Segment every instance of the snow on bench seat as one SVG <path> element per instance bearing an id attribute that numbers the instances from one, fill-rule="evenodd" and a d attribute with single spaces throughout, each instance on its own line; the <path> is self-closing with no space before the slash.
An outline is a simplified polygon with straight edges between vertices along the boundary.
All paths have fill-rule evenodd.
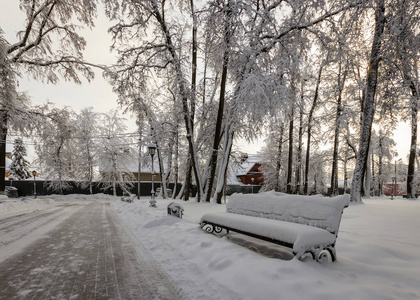
<path id="1" fill-rule="evenodd" d="M 200 222 L 203 229 L 209 224 L 213 229 L 208 231 L 214 231 L 214 228 L 221 228 L 245 234 L 273 242 L 292 248 L 295 255 L 299 258 L 306 252 L 317 258 L 321 250 L 328 250 L 333 260 L 335 260 L 335 243 L 343 210 L 349 203 L 349 196 L 347 195 L 331 198 L 320 196 L 311 196 L 289 195 L 271 192 L 254 195 L 235 194 L 231 196 L 227 205 L 226 212 L 204 214 Z"/>
<path id="2" fill-rule="evenodd" d="M 281 241 L 285 243 L 293 245 L 293 251 L 297 253 L 307 249 L 314 245 L 328 245 L 334 243 L 336 236 L 325 230 L 316 227 L 276 220 L 256 217 L 232 214 L 226 215 L 228 214 L 222 212 L 220 213 L 216 213 L 206 214 L 204 217 L 205 222 L 222 226 L 220 227 L 228 228 L 233 231 L 238 230 L 253 234 L 258 236 L 262 236 L 274 240 Z"/>

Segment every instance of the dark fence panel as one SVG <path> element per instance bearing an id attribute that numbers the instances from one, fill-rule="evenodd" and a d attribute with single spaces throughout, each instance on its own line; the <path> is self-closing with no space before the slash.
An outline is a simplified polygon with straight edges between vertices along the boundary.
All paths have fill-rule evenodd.
<path id="1" fill-rule="evenodd" d="M 12 181 L 6 182 L 6 185 L 11 185 L 17 188 L 19 196 L 30 196 L 34 195 L 34 181 Z M 70 185 L 70 189 L 65 190 L 62 194 L 90 194 L 89 187 L 82 188 L 79 182 L 71 181 L 66 181 Z M 37 195 L 45 195 L 58 194 L 58 192 L 47 188 L 46 181 L 35 181 Z M 112 188 L 108 188 L 107 190 L 103 190 L 104 184 L 103 182 L 93 182 L 93 189 L 92 187 L 93 194 L 102 193 L 112 195 L 113 193 Z M 152 182 L 140 182 L 140 196 L 151 196 L 152 186 Z M 138 182 L 132 182 L 132 186 L 133 187 L 129 188 L 130 193 L 137 195 L 138 187 Z M 117 187 L 116 192 L 117 196 L 122 196 L 123 192 L 121 188 Z M 161 182 L 155 182 L 154 185 L 155 192 L 161 186 Z M 175 183 L 169 183 L 168 188 L 174 191 Z M 176 192 L 177 192 L 181 189 L 182 185 L 177 183 Z"/>
<path id="2" fill-rule="evenodd" d="M 258 193 L 262 186 L 256 185 L 228 185 L 226 189 L 226 195 L 231 195 L 234 193 L 241 193 L 245 194 Z"/>

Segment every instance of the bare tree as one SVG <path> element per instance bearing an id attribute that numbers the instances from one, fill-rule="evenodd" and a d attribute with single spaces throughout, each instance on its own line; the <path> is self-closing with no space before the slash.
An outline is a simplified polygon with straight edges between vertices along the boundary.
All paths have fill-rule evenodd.
<path id="1" fill-rule="evenodd" d="M 72 189 L 68 181 L 75 179 L 75 152 L 71 140 L 76 131 L 76 127 L 72 116 L 73 112 L 67 108 L 60 109 L 54 108 L 47 111 L 48 121 L 44 122 L 40 131 L 40 135 L 36 140 L 35 149 L 38 157 L 36 161 L 41 165 L 42 173 L 46 175 L 46 180 L 45 184 L 48 189 L 63 194 L 65 190 Z"/>
<path id="2" fill-rule="evenodd" d="M 274 57 L 278 66 L 287 57 L 279 55 L 286 46 L 285 55 L 294 56 L 294 41 L 302 30 L 314 28 L 321 23 L 345 12 L 350 8 L 360 5 L 360 0 L 349 3 L 332 3 L 328 10 L 318 5 L 317 1 L 298 1 L 294 4 L 281 1 L 250 1 L 222 0 L 202 2 L 198 15 L 192 1 L 161 1 L 149 0 L 145 1 L 125 0 L 118 2 L 105 0 L 108 14 L 119 23 L 110 29 L 115 41 L 114 48 L 119 50 L 120 57 L 119 62 L 110 75 L 110 79 L 122 99 L 128 96 L 127 92 L 135 87 L 142 92 L 152 82 L 165 81 L 165 85 L 169 85 L 181 107 L 185 125 L 185 133 L 198 191 L 198 200 L 205 194 L 208 201 L 213 191 L 213 182 L 217 176 L 216 199 L 220 203 L 221 193 L 230 155 L 232 142 L 236 135 L 252 139 L 258 131 L 254 129 L 248 134 L 249 123 L 262 124 L 266 115 L 286 97 L 278 97 L 281 84 L 273 79 L 279 71 L 273 76 Z M 216 100 L 212 103 L 205 103 L 199 108 L 203 112 L 209 112 L 197 128 L 194 119 L 198 89 L 197 88 L 194 52 L 196 42 L 199 50 L 213 48 L 212 58 L 205 61 L 205 75 L 202 92 L 210 81 L 215 87 L 211 93 L 203 92 L 202 99 Z M 196 25 L 201 23 L 196 18 L 207 20 L 213 18 L 220 20 L 214 27 L 205 27 L 206 33 L 202 35 L 195 33 Z M 192 38 L 184 33 L 189 31 L 191 25 L 193 29 Z M 217 172 L 217 164 L 220 160 L 222 169 Z M 192 45 L 192 56 L 190 46 L 186 51 L 184 45 Z M 195 133 L 205 133 L 205 139 Z M 206 149 L 209 140 L 214 142 Z M 218 100 L 214 98 L 213 94 L 219 94 Z"/>
<path id="3" fill-rule="evenodd" d="M 115 42 L 114 47 L 119 49 L 121 54 L 118 65 L 109 76 L 121 98 L 126 98 L 125 91 L 128 87 L 131 91 L 133 86 L 146 85 L 148 80 L 155 71 L 159 73 L 163 70 L 168 69 L 174 79 L 173 81 L 180 99 L 191 160 L 197 186 L 198 193 L 197 197 L 199 200 L 203 193 L 196 147 L 194 140 L 193 124 L 191 108 L 191 91 L 187 85 L 188 81 L 180 52 L 179 37 L 171 30 L 178 19 L 172 18 L 166 14 L 168 9 L 166 1 L 159 1 L 151 0 L 143 1 L 125 0 L 121 10 L 117 2 L 107 0 L 105 2 L 108 13 L 112 19 L 117 20 L 119 23 L 110 29 Z M 148 30 L 154 30 L 154 37 L 150 39 L 148 35 Z"/>
<path id="4" fill-rule="evenodd" d="M 369 153 L 369 147 L 371 134 L 371 130 L 373 121 L 375 104 L 375 95 L 376 91 L 379 67 L 381 59 L 381 53 L 382 41 L 386 19 L 385 18 L 385 0 L 375 0 L 375 20 L 374 35 L 370 54 L 369 65 L 366 81 L 366 91 L 364 99 L 364 107 L 362 119 L 361 132 L 359 142 L 359 146 L 353 178 L 352 184 L 351 197 L 351 202 L 362 202 L 362 186 L 363 176 L 366 169 L 366 165 Z"/>
<path id="5" fill-rule="evenodd" d="M 98 128 L 98 122 L 99 114 L 94 112 L 92 108 L 87 108 L 82 110 L 76 117 L 77 129 L 76 135 L 74 140 L 78 153 L 76 171 L 76 178 L 82 188 L 88 188 L 91 195 L 93 192 L 93 181 L 95 177 L 95 169 L 98 163 L 97 158 L 99 140 L 96 138 L 99 133 Z"/>
<path id="6" fill-rule="evenodd" d="M 307 143 L 305 164 L 304 183 L 304 194 L 307 195 L 309 194 L 309 168 L 311 149 L 311 142 L 314 114 L 315 108 L 317 107 L 319 95 L 319 89 L 321 82 L 322 76 L 322 72 L 326 62 L 322 61 L 320 65 L 318 71 L 312 102 L 308 115 L 307 126 Z"/>
<path id="7" fill-rule="evenodd" d="M 131 137 L 126 135 L 125 132 L 127 127 L 124 123 L 124 119 L 120 117 L 116 110 L 112 110 L 108 113 L 103 115 L 100 130 L 102 138 L 101 144 L 98 155 L 100 162 L 99 168 L 101 175 L 103 187 L 104 190 L 112 189 L 113 195 L 116 196 L 117 191 L 117 187 L 120 187 L 124 193 L 128 193 L 129 189 L 132 185 L 131 182 L 134 178 L 129 168 L 133 161 L 135 161 L 134 150 L 133 152 Z"/>
<path id="8" fill-rule="evenodd" d="M 217 113 L 213 145 L 211 151 L 211 155 L 209 165 L 209 175 L 206 181 L 207 183 L 205 193 L 206 197 L 206 201 L 210 201 L 211 197 L 212 189 L 216 172 L 216 168 L 219 146 L 221 138 L 222 126 L 222 122 L 224 114 L 224 108 L 225 102 L 227 81 L 228 71 L 228 67 L 230 56 L 231 39 L 234 32 L 234 27 L 232 21 L 233 13 L 231 7 L 231 1 L 228 0 L 226 5 L 224 5 L 220 8 L 224 14 L 223 49 L 222 68 L 222 72 L 220 86 L 220 90 L 219 103 Z"/>
<path id="9" fill-rule="evenodd" d="M 388 70 L 395 76 L 391 80 L 397 78 L 403 90 L 401 96 L 408 99 L 408 105 L 409 109 L 408 113 L 411 126 L 411 140 L 409 152 L 409 157 L 407 179 L 407 198 L 413 198 L 415 194 L 414 185 L 416 155 L 417 151 L 417 136 L 418 108 L 420 104 L 420 78 L 419 74 L 420 42 L 419 26 L 420 18 L 418 11 L 420 8 L 418 1 L 409 1 L 401 0 L 391 4 L 392 16 L 388 18 L 387 27 L 387 33 L 389 36 L 386 49 L 386 56 L 384 60 Z"/>
<path id="10" fill-rule="evenodd" d="M 93 78 L 94 74 L 90 66 L 103 67 L 84 62 L 82 53 L 86 45 L 85 41 L 77 32 L 80 27 L 74 23 L 77 19 L 78 24 L 92 28 L 96 12 L 96 0 L 20 0 L 19 8 L 23 11 L 26 16 L 25 22 L 18 34 L 16 41 L 6 41 L 0 36 L 0 74 L 0 84 L 11 87 L 3 75 L 6 69 L 9 74 L 14 73 L 20 75 L 25 73 L 32 76 L 35 80 L 41 80 L 48 83 L 57 83 L 60 76 L 77 83 L 81 83 L 80 74 L 89 80 Z M 16 90 L 8 89 L 7 94 L 2 95 L 3 99 L 0 103 L 1 122 L 0 127 L 0 139 L 5 141 L 12 113 L 4 101 L 12 104 L 17 97 Z M 0 191 L 4 191 L 4 184 L 3 167 L 5 158 L 4 143 L 0 143 Z"/>

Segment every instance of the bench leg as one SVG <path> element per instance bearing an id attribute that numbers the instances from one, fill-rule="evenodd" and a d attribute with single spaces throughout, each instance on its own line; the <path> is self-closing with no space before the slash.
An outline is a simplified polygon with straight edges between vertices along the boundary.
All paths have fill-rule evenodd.
<path id="1" fill-rule="evenodd" d="M 331 256 L 333 262 L 336 261 L 337 257 L 336 256 L 336 250 L 334 246 L 330 246 L 332 247 L 328 247 L 327 250 L 330 252 Z"/>
<path id="2" fill-rule="evenodd" d="M 336 255 L 335 248 L 331 246 L 323 249 L 321 249 L 315 253 L 315 260 L 320 263 L 334 262 L 336 259 Z"/>
<path id="3" fill-rule="evenodd" d="M 224 228 L 213 224 L 207 223 L 203 223 L 202 225 L 201 223 L 201 228 L 206 231 L 210 233 L 215 233 L 220 234 L 223 230 Z M 225 229 L 227 233 L 230 232 L 226 229 Z"/>
<path id="4" fill-rule="evenodd" d="M 307 251 L 304 253 L 299 257 L 297 258 L 301 261 L 305 261 L 309 259 L 310 259 L 314 260 L 315 258 L 314 253 L 311 251 Z M 295 252 L 294 255 L 296 255 Z"/>
<path id="5" fill-rule="evenodd" d="M 326 248 L 318 248 L 307 250 L 301 255 L 297 258 L 302 261 L 305 261 L 310 258 L 320 263 L 332 262 L 336 261 L 336 251 L 334 246 L 330 246 Z M 294 253 L 295 257 L 296 256 L 300 255 L 298 253 Z"/>

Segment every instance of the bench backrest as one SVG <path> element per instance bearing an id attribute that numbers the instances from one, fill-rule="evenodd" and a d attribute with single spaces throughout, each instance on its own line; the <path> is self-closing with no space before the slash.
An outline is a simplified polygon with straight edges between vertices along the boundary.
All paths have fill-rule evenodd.
<path id="1" fill-rule="evenodd" d="M 315 196 L 290 195 L 281 193 L 271 192 L 258 194 L 233 194 L 229 199 L 226 209 L 228 213 L 232 213 L 278 220 L 297 223 L 308 225 L 325 229 L 334 234 L 337 235 L 342 215 L 343 209 L 349 205 L 349 194 L 331 198 L 319 195 Z"/>

